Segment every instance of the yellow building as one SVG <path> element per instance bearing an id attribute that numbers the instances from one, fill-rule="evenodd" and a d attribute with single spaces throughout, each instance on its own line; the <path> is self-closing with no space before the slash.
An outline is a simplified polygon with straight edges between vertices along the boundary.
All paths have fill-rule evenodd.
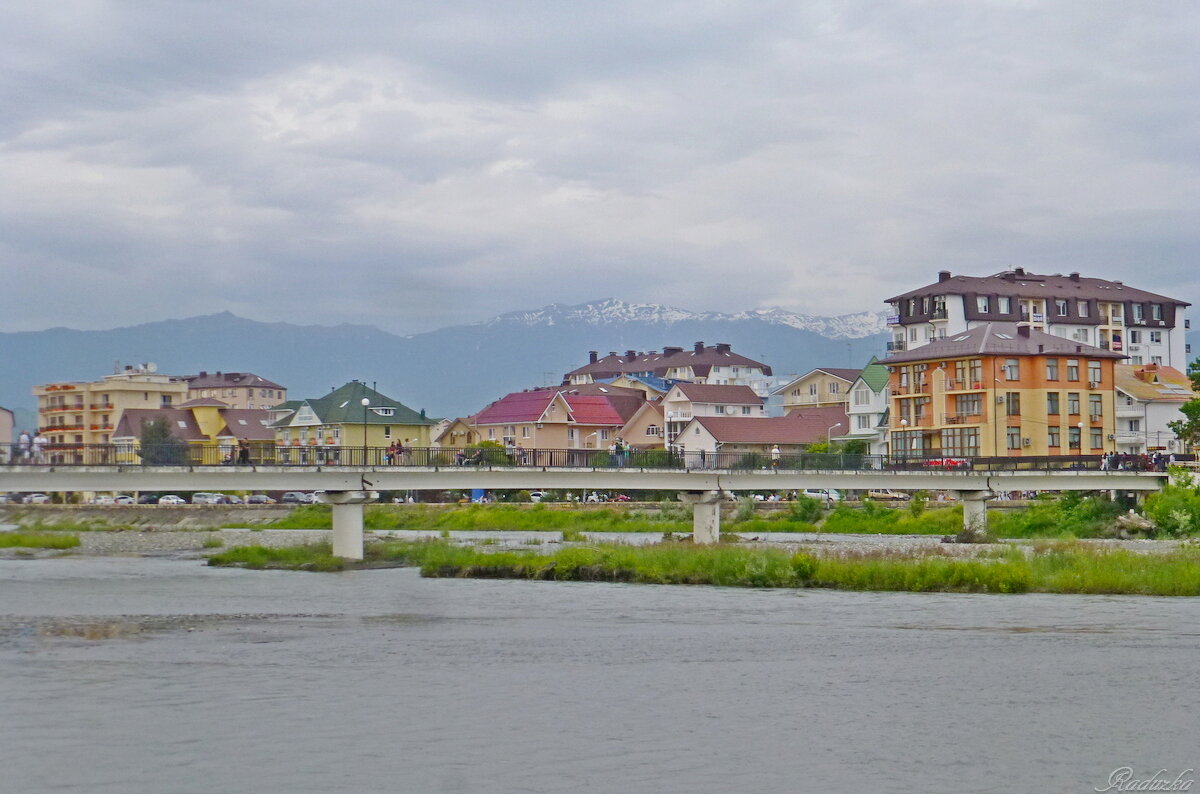
<path id="1" fill-rule="evenodd" d="M 151 364 L 128 368 L 94 382 L 59 382 L 35 386 L 33 392 L 38 402 L 38 431 L 48 438 L 51 447 L 109 443 L 123 411 L 131 409 L 171 408 L 187 401 L 188 383 L 177 377 L 157 373 Z"/>

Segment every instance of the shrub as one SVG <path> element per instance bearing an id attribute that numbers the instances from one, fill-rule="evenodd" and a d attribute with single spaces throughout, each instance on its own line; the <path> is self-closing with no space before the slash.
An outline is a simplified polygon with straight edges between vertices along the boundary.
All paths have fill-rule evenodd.
<path id="1" fill-rule="evenodd" d="M 790 520 L 812 524 L 820 519 L 824 511 L 824 507 L 820 500 L 800 494 L 795 500 L 790 503 L 788 510 Z"/>

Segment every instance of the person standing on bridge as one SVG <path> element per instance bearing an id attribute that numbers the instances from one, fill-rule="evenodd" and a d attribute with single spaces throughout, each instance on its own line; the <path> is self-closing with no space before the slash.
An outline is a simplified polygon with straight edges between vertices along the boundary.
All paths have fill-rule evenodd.
<path id="1" fill-rule="evenodd" d="M 778 445 L 774 444 L 770 452 L 771 464 L 773 469 L 778 469 L 781 458 L 781 451 Z"/>
<path id="2" fill-rule="evenodd" d="M 44 452 L 45 448 L 50 440 L 39 431 L 33 439 L 32 443 L 34 463 L 45 463 Z"/>

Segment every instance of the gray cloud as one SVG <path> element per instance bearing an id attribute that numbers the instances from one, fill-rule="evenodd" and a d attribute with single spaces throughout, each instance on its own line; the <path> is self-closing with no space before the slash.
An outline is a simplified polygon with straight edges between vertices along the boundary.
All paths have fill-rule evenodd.
<path id="1" fill-rule="evenodd" d="M 60 325 L 99 327 L 229 309 L 258 319 L 372 323 L 404 333 L 512 310 L 609 295 L 717 311 L 779 306 L 822 314 L 876 308 L 883 297 L 930 280 L 939 268 L 981 275 L 1011 265 L 1116 278 L 1200 302 L 1197 157 L 1200 11 L 1187 4 L 1160 4 L 1138 12 L 1121 3 L 755 3 L 505 3 L 212 3 L 18 3 L 0 8 L 0 181 L 0 264 L 14 300 L 0 325 L 5 331 Z"/>

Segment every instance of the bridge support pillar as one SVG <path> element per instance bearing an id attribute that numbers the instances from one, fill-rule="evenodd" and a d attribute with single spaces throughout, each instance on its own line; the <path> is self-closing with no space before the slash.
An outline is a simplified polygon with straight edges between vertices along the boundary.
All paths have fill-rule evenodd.
<path id="1" fill-rule="evenodd" d="M 963 534 L 959 537 L 969 542 L 983 540 L 988 534 L 987 499 L 993 495 L 988 491 L 958 491 L 957 494 L 963 505 Z"/>
<path id="2" fill-rule="evenodd" d="M 332 552 L 334 556 L 354 560 L 360 560 L 364 558 L 363 525 L 364 504 L 378 500 L 378 492 L 370 491 L 326 491 L 316 493 L 317 502 L 332 505 L 333 543 Z"/>
<path id="3" fill-rule="evenodd" d="M 679 494 L 679 501 L 693 505 L 693 541 L 697 544 L 711 544 L 719 542 L 720 526 L 720 510 L 724 495 L 722 491 L 708 491 L 704 492 L 685 492 Z"/>

